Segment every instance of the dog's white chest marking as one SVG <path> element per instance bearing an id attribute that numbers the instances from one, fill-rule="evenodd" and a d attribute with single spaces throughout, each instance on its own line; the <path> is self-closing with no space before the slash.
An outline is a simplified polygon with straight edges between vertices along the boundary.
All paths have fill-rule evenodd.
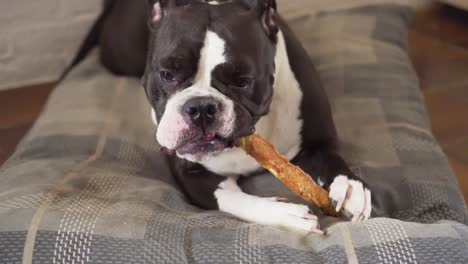
<path id="1" fill-rule="evenodd" d="M 290 159 L 294 158 L 300 150 L 300 146 L 302 142 L 301 138 L 302 121 L 300 118 L 300 109 L 302 97 L 302 92 L 298 82 L 290 66 L 289 59 L 287 54 L 285 41 L 282 32 L 278 32 L 278 39 L 277 50 L 275 58 L 276 71 L 275 72 L 274 93 L 269 114 L 261 118 L 255 127 L 258 134 L 264 137 L 274 145 L 280 152 L 284 154 Z M 211 171 L 223 176 L 236 175 L 247 175 L 260 169 L 259 164 L 252 158 L 245 154 L 244 150 L 238 149 L 230 149 L 207 159 L 200 163 Z"/>

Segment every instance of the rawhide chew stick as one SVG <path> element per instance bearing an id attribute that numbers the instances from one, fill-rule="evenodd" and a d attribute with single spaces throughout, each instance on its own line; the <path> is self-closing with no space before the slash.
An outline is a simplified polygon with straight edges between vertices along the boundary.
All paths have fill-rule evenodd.
<path id="1" fill-rule="evenodd" d="M 333 207 L 329 198 L 329 193 L 322 188 L 306 173 L 300 168 L 290 163 L 288 159 L 283 155 L 270 143 L 259 135 L 256 134 L 239 140 L 239 145 L 263 167 L 269 171 L 291 190 L 293 192 L 305 200 L 316 205 L 323 210 L 326 214 L 336 216 L 338 215 Z"/>

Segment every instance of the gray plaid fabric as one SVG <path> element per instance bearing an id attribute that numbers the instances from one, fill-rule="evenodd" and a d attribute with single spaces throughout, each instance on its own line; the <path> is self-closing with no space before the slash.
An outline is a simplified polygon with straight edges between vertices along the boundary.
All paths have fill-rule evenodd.
<path id="1" fill-rule="evenodd" d="M 288 16 L 290 23 L 301 37 L 318 67 L 323 82 L 331 98 L 335 118 L 342 142 L 342 151 L 354 170 L 366 180 L 374 191 L 375 205 L 374 220 L 352 224 L 329 218 L 323 220 L 328 235 L 301 235 L 274 228 L 244 222 L 232 216 L 217 211 L 203 211 L 190 205 L 179 191 L 157 149 L 147 101 L 138 80 L 117 77 L 110 74 L 99 65 L 96 52 L 80 65 L 53 93 L 43 114 L 12 157 L 0 170 L 0 263 L 347 263 L 468 263 L 468 240 L 467 215 L 462 197 L 443 153 L 431 134 L 415 75 L 406 52 L 406 37 L 410 13 L 406 8 L 394 6 L 381 6 L 304 16 Z M 293 196 L 270 175 L 266 174 L 243 181 L 243 188 L 250 193 L 267 196 Z"/>

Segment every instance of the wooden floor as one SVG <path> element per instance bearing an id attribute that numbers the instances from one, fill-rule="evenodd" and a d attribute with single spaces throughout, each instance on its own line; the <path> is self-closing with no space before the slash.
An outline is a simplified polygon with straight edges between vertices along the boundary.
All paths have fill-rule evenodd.
<path id="1" fill-rule="evenodd" d="M 468 201 L 468 12 L 445 6 L 437 5 L 418 13 L 413 22 L 412 29 L 409 37 L 410 41 L 410 54 L 417 72 L 420 78 L 421 86 L 431 119 L 434 134 L 448 156 L 459 181 L 466 200 Z"/>
<path id="2" fill-rule="evenodd" d="M 31 127 L 39 115 L 47 99 L 55 84 L 51 83 L 17 89 L 0 92 L 0 164 L 3 164 L 6 159 L 12 154 L 17 144 Z"/>
<path id="3" fill-rule="evenodd" d="M 459 180 L 461 188 L 468 201 L 468 13 L 442 5 L 436 5 L 430 8 L 418 12 L 414 20 L 410 35 L 410 54 L 421 81 L 421 86 L 431 118 L 433 131 L 449 158 L 453 168 Z M 0 165 L 12 154 L 18 141 L 22 138 L 32 125 L 39 114 L 54 84 L 42 85 L 4 92 L 0 92 Z"/>

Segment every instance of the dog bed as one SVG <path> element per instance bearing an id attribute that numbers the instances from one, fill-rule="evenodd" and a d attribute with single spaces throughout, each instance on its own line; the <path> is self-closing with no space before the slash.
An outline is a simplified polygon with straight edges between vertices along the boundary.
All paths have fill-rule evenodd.
<path id="1" fill-rule="evenodd" d="M 155 142 L 154 128 L 150 120 L 150 107 L 138 80 L 113 76 L 99 64 L 97 49 L 90 55 L 55 89 L 43 114 L 9 160 L 0 170 L 0 263 L 346 263 L 468 263 L 468 242 L 467 213 L 462 196 L 443 152 L 432 136 L 418 86 L 418 81 L 407 54 L 407 32 L 412 12 L 405 6 L 389 5 L 366 7 L 315 14 L 295 11 L 286 17 L 314 60 L 330 98 L 341 141 L 341 150 L 354 171 L 365 179 L 372 188 L 375 208 L 372 220 L 360 223 L 350 223 L 330 218 L 323 220 L 326 236 L 297 234 L 275 228 L 244 222 L 232 216 L 216 211 L 205 211 L 190 205 L 178 189 L 166 166 Z M 266 174 L 243 180 L 242 185 L 247 192 L 258 195 L 294 197 L 271 175 Z"/>

